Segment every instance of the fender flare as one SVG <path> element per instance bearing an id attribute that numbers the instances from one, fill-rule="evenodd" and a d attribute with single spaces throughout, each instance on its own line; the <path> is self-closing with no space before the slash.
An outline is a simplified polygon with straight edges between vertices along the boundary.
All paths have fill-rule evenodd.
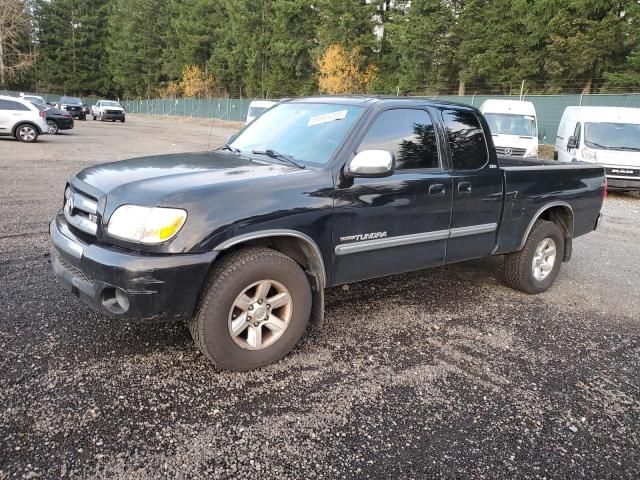
<path id="1" fill-rule="evenodd" d="M 567 202 L 561 201 L 555 201 L 546 204 L 539 209 L 534 215 L 527 228 L 518 247 L 517 252 L 522 250 L 535 223 L 540 217 L 544 212 L 554 207 L 563 207 L 569 210 L 570 214 L 570 231 L 567 231 L 565 237 L 570 239 L 573 238 L 574 224 L 574 212 L 572 207 Z"/>

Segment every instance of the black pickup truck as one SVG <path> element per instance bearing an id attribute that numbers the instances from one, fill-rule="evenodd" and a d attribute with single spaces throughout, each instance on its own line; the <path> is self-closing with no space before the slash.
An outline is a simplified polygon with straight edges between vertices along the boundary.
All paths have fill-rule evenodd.
<path id="1" fill-rule="evenodd" d="M 570 260 L 573 239 L 597 229 L 606 190 L 604 170 L 598 165 L 505 159 L 498 160 L 486 121 L 478 110 L 466 105 L 413 98 L 324 97 L 289 100 L 273 107 L 215 151 L 146 157 L 88 167 L 68 180 L 62 208 L 51 223 L 52 263 L 57 278 L 72 292 L 100 312 L 125 318 L 186 319 L 198 348 L 216 364 L 230 370 L 248 370 L 282 359 L 298 342 L 310 323 L 317 327 L 323 322 L 325 287 L 493 255 L 505 255 L 505 282 L 527 293 L 543 292 L 554 282 L 562 262 Z"/>

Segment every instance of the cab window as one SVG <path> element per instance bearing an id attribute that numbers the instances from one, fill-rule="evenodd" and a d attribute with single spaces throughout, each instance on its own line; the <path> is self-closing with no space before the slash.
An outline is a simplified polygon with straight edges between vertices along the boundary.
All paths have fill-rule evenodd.
<path id="1" fill-rule="evenodd" d="M 0 110 L 11 110 L 26 111 L 30 111 L 29 108 L 22 104 L 21 103 L 8 100 L 0 100 Z"/>
<path id="2" fill-rule="evenodd" d="M 357 152 L 368 150 L 385 150 L 393 154 L 395 158 L 397 170 L 420 169 L 434 169 L 440 167 L 435 130 L 430 116 L 425 110 L 413 109 L 391 109 L 383 112 L 376 118 L 358 147 Z"/>
<path id="3" fill-rule="evenodd" d="M 485 166 L 488 161 L 488 151 L 483 129 L 478 118 L 472 111 L 464 110 L 443 110 L 443 117 L 448 139 L 451 156 L 454 170 L 476 170 Z"/>

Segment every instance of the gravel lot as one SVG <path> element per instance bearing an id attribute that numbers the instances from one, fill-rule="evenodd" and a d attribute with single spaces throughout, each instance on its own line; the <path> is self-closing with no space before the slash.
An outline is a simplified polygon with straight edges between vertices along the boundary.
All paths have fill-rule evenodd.
<path id="1" fill-rule="evenodd" d="M 201 150 L 224 141 L 235 126 L 129 116 L 126 124 L 78 122 L 72 133 L 45 137 L 34 146 L 0 139 L 0 305 L 0 478 L 451 478 L 638 478 L 640 474 L 640 196 L 610 195 L 605 208 L 607 218 L 599 231 L 575 241 L 573 261 L 565 265 L 553 290 L 535 297 L 508 290 L 501 282 L 501 259 L 491 258 L 328 290 L 327 327 L 279 364 L 243 375 L 217 371 L 196 351 L 185 325 L 178 323 L 151 324 L 110 320 L 89 310 L 55 283 L 48 261 L 47 223 L 61 203 L 65 179 L 86 165 L 145 154 Z"/>

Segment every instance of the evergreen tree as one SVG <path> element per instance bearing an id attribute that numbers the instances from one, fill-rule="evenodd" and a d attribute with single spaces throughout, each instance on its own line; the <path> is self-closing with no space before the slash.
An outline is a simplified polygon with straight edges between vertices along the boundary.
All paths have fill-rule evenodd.
<path id="1" fill-rule="evenodd" d="M 169 29 L 169 19 L 167 3 L 163 0 L 110 0 L 108 23 L 108 66 L 115 91 L 127 95 L 151 96 L 155 94 L 158 87 L 166 78 L 163 72 L 164 54 L 166 48 Z"/>

